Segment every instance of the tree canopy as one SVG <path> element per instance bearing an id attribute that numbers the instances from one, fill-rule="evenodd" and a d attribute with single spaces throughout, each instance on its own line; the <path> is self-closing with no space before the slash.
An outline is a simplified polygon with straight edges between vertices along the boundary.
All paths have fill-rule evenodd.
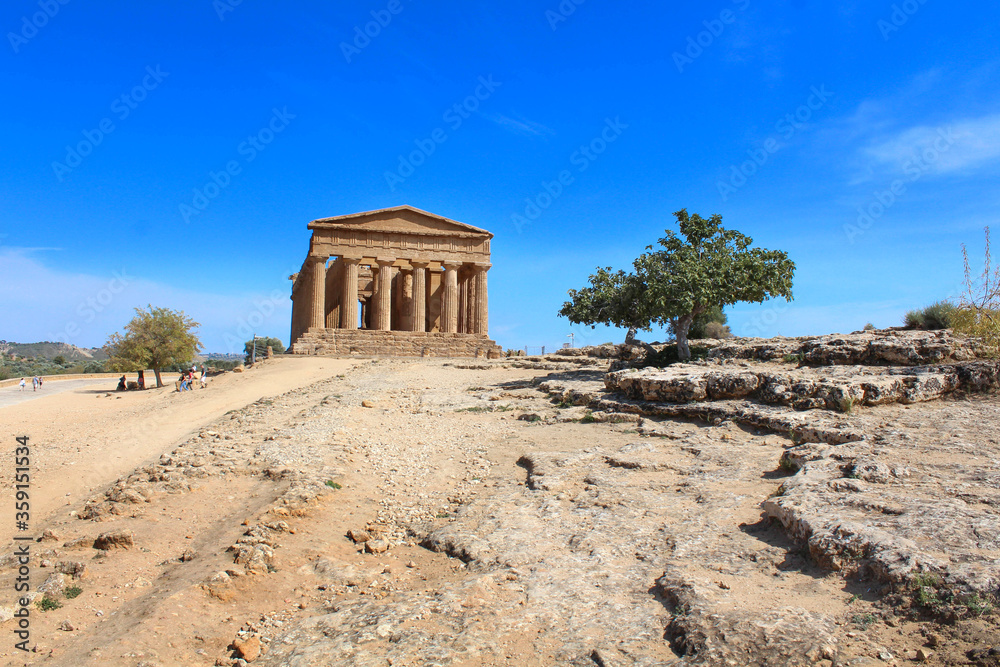
<path id="1" fill-rule="evenodd" d="M 200 325 L 180 311 L 163 308 L 155 308 L 150 305 L 147 310 L 135 308 L 136 315 L 125 327 L 124 336 L 116 332 L 109 337 L 105 349 L 109 357 L 107 365 L 110 370 L 121 372 L 137 371 L 152 368 L 155 374 L 158 387 L 163 387 L 159 370 L 172 366 L 189 362 L 202 347 L 200 340 L 192 331 Z"/>
<path id="2" fill-rule="evenodd" d="M 702 313 L 739 302 L 760 302 L 781 296 L 790 301 L 795 266 L 785 252 L 751 247 L 753 239 L 737 231 L 723 228 L 721 215 L 716 214 L 707 219 L 683 209 L 674 214 L 679 227 L 679 234 L 669 229 L 657 243 L 659 247 L 650 246 L 633 263 L 634 273 L 601 269 L 590 277 L 590 286 L 580 290 L 569 290 L 570 301 L 565 302 L 559 314 L 572 322 L 592 325 L 599 324 L 627 328 L 631 339 L 636 330 L 650 330 L 653 325 L 670 327 L 676 335 L 679 359 L 689 359 L 688 334 L 694 319 Z"/>
<path id="3" fill-rule="evenodd" d="M 256 340 L 256 356 L 260 359 L 266 352 L 267 347 L 271 347 L 274 354 L 281 354 L 285 352 L 285 347 L 280 339 L 271 337 L 258 337 Z M 247 364 L 252 360 L 255 343 L 254 339 L 245 342 L 245 357 Z"/>

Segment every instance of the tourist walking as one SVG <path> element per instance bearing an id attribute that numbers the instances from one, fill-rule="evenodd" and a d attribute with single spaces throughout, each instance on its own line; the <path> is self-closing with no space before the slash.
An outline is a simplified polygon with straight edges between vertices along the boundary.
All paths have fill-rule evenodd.
<path id="1" fill-rule="evenodd" d="M 33 391 L 37 391 L 38 387 L 38 378 L 39 377 L 35 376 L 32 379 Z"/>
<path id="2" fill-rule="evenodd" d="M 19 389 L 20 391 L 24 391 L 26 386 L 25 378 L 21 378 L 20 381 L 19 385 Z"/>

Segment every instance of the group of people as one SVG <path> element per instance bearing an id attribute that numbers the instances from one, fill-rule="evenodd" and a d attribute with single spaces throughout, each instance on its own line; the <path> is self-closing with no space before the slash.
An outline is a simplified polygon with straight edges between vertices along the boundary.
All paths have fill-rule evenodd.
<path id="1" fill-rule="evenodd" d="M 177 391 L 181 391 L 191 390 L 196 374 L 198 370 L 196 366 L 192 365 L 191 369 L 182 373 L 179 386 Z M 200 373 L 200 383 L 202 388 L 205 388 L 207 380 L 206 377 L 207 373 L 203 364 Z"/>
<path id="2" fill-rule="evenodd" d="M 33 376 L 32 381 L 33 391 L 36 391 L 42 387 L 43 379 L 41 376 Z M 26 382 L 25 378 L 21 378 L 19 385 L 19 391 L 24 391 L 26 388 Z"/>
<path id="3" fill-rule="evenodd" d="M 144 375 L 143 371 L 138 372 L 137 382 L 129 385 L 124 374 L 120 378 L 116 390 L 118 391 L 137 390 L 145 390 Z"/>

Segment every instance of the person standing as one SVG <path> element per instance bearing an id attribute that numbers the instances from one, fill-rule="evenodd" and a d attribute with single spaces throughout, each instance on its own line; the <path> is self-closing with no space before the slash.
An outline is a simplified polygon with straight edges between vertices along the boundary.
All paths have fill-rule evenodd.
<path id="1" fill-rule="evenodd" d="M 32 379 L 33 391 L 37 391 L 38 387 L 38 378 L 39 377 L 35 376 Z"/>

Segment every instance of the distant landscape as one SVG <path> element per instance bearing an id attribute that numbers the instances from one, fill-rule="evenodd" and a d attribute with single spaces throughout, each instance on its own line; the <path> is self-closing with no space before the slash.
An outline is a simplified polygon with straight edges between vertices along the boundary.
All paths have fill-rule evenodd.
<path id="1" fill-rule="evenodd" d="M 27 343 L 20 343 L 0 340 L 0 380 L 18 377 L 44 376 L 68 374 L 87 374 L 108 372 L 106 365 L 108 353 L 101 347 L 81 348 L 67 343 L 46 341 Z M 196 356 L 195 362 L 211 361 L 229 368 L 240 363 L 244 359 L 242 354 L 208 353 Z"/>

